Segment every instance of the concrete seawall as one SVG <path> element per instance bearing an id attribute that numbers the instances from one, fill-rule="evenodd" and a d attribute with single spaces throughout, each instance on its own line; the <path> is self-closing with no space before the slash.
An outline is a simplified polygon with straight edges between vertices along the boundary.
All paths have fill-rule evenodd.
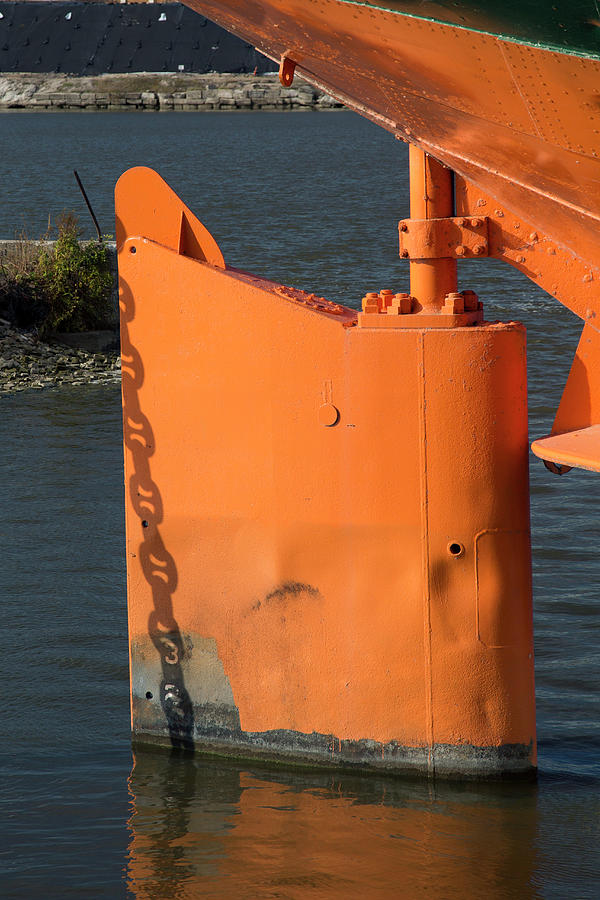
<path id="1" fill-rule="evenodd" d="M 298 78 L 290 89 L 282 87 L 276 74 L 251 75 L 245 74 L 163 74 L 143 73 L 90 76 L 68 76 L 52 74 L 18 73 L 0 75 L 0 111 L 14 110 L 43 111 L 176 111 L 325 110 L 342 108 L 342 104 Z"/>

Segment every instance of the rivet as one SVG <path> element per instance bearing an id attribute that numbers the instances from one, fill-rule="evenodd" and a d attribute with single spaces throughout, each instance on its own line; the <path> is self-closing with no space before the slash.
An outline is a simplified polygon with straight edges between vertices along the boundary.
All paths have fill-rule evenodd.
<path id="1" fill-rule="evenodd" d="M 458 245 L 456 248 L 456 255 L 460 257 L 464 256 L 465 252 L 465 247 L 462 245 Z"/>

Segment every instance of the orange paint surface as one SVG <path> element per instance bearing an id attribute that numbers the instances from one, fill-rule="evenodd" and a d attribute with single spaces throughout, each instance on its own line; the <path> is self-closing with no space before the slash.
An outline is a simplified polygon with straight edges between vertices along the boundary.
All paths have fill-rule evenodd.
<path id="1" fill-rule="evenodd" d="M 527 766 L 535 765 L 524 328 L 516 323 L 461 327 L 401 327 L 356 327 L 355 311 L 227 268 L 188 210 L 184 218 L 197 239 L 194 258 L 184 254 L 177 234 L 159 238 L 131 212 L 138 196 L 155 197 L 155 221 L 181 229 L 182 203 L 150 169 L 126 172 L 116 188 L 121 296 L 127 512 L 127 550 L 134 731 L 140 737 L 165 734 L 156 698 L 188 695 L 197 727 L 219 707 L 237 710 L 241 732 L 265 737 L 279 731 L 332 736 L 328 762 L 343 761 L 343 741 L 376 742 L 384 765 L 386 744 L 429 751 L 429 772 L 446 765 L 436 747 L 528 746 Z M 243 738 L 216 736 L 216 741 L 244 744 Z"/>

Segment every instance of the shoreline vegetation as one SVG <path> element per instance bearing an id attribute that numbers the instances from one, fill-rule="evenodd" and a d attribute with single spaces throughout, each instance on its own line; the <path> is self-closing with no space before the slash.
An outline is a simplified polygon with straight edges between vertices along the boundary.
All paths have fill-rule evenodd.
<path id="1" fill-rule="evenodd" d="M 277 74 L 243 74 L 143 73 L 105 74 L 94 76 L 59 75 L 52 73 L 1 73 L 0 78 L 0 111 L 24 110 L 29 111 L 250 111 L 312 111 L 342 109 L 343 104 L 299 78 L 295 79 L 292 88 L 283 88 Z"/>
<path id="2" fill-rule="evenodd" d="M 57 221 L 58 238 L 52 241 L 50 232 L 44 240 L 33 241 L 24 236 L 20 240 L 0 243 L 0 395 L 33 388 L 37 389 L 65 384 L 108 383 L 118 381 L 120 374 L 120 361 L 118 357 L 118 331 L 115 326 L 114 291 L 114 250 L 104 241 L 79 241 L 77 219 L 66 212 Z M 99 348 L 104 352 L 89 352 Z"/>

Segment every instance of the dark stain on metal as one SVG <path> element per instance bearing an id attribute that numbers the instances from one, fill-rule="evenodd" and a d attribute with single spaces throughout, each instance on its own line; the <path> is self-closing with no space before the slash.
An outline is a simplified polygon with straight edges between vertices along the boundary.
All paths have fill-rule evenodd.
<path id="1" fill-rule="evenodd" d="M 196 751 L 240 759 L 271 760 L 289 765 L 343 770 L 356 769 L 394 775 L 417 775 L 439 780 L 465 779 L 480 780 L 534 779 L 536 770 L 531 761 L 533 744 L 509 744 L 498 746 L 450 745 L 436 744 L 432 747 L 407 747 L 394 740 L 383 743 L 367 739 L 353 740 L 339 739 L 334 735 L 313 732 L 309 734 L 287 729 L 280 729 L 261 732 L 246 732 L 241 730 L 238 709 L 234 706 L 210 703 L 195 706 L 193 711 L 195 723 L 194 738 Z M 164 744 L 170 739 L 147 722 L 146 730 L 139 730 L 134 737 L 136 743 Z M 435 759 L 434 769 L 428 764 L 431 753 Z"/>
<path id="2" fill-rule="evenodd" d="M 283 601 L 294 598 L 298 598 L 302 593 L 311 597 L 316 597 L 320 596 L 320 592 L 315 587 L 305 583 L 290 581 L 285 581 L 264 597 L 265 602 L 272 602 Z M 257 610 L 261 606 L 260 601 L 253 607 Z"/>

